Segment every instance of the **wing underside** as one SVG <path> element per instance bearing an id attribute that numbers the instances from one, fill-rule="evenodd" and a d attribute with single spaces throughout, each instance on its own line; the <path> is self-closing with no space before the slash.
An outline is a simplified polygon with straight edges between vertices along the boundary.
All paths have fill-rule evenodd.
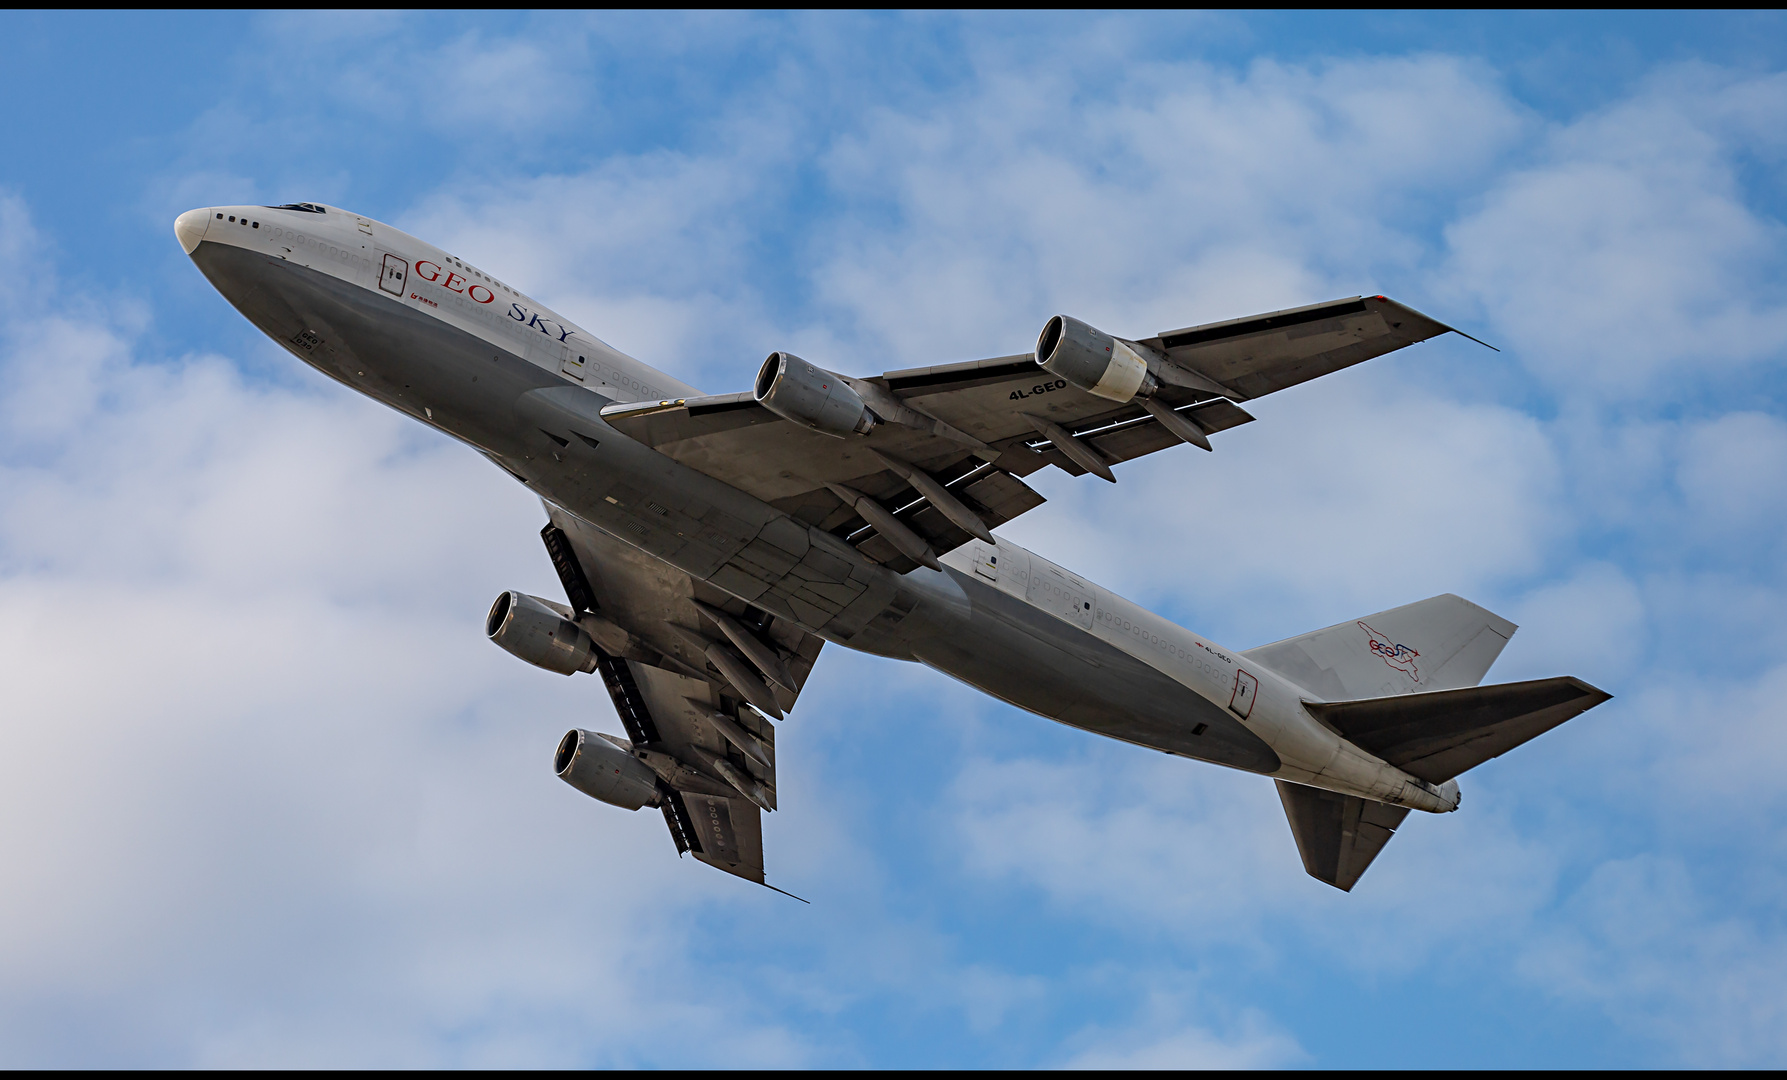
<path id="1" fill-rule="evenodd" d="M 823 642 L 780 620 L 772 619 L 615 539 L 564 510 L 548 504 L 549 522 L 542 534 L 573 611 L 602 648 L 597 668 L 634 752 L 660 776 L 660 807 L 677 850 L 728 872 L 765 885 L 761 815 L 776 807 L 775 728 L 711 659 L 712 651 L 737 649 L 707 611 L 719 610 L 775 656 L 793 687 L 773 686 L 776 705 L 792 707 Z M 743 669 L 745 659 L 734 651 L 733 658 Z"/>
<path id="2" fill-rule="evenodd" d="M 1088 452 L 1108 467 L 1182 443 L 1140 400 L 1118 403 L 1080 390 L 1041 368 L 1028 353 L 898 371 L 850 382 L 885 422 L 862 436 L 839 439 L 789 423 L 759 405 L 749 393 L 609 406 L 602 416 L 617 429 L 686 465 L 759 497 L 806 523 L 834 533 L 901 574 L 920 564 L 831 486 L 840 484 L 867 496 L 938 553 L 950 551 L 975 535 L 932 500 L 904 468 L 918 469 L 990 530 L 1044 502 L 1022 479 L 1051 464 L 1075 476 L 1088 472 L 1082 457 Z M 1448 331 L 1447 327 L 1383 297 L 1354 298 L 1160 334 L 1140 341 L 1159 360 L 1160 385 L 1154 400 L 1209 437 L 1254 419 L 1238 404 Z M 1081 449 L 1057 447 L 1046 426 L 1062 430 Z"/>
<path id="3" fill-rule="evenodd" d="M 1610 694 L 1573 677 L 1565 677 L 1350 701 L 1305 703 L 1306 709 L 1356 745 L 1429 783 L 1443 783 L 1552 729 L 1609 699 Z"/>

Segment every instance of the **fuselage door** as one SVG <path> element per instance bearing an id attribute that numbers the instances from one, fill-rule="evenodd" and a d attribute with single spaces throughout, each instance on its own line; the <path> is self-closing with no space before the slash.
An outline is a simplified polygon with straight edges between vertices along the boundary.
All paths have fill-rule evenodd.
<path id="1" fill-rule="evenodd" d="M 1258 685 L 1256 678 L 1243 670 L 1237 670 L 1236 680 L 1230 704 L 1231 710 L 1244 719 L 1249 717 L 1257 697 Z"/>
<path id="2" fill-rule="evenodd" d="M 997 548 L 978 543 L 974 547 L 974 569 L 977 574 L 991 581 L 997 581 L 999 576 L 998 569 L 999 553 Z"/>
<path id="3" fill-rule="evenodd" d="M 1033 561 L 1027 593 L 1030 603 L 1086 629 L 1091 629 L 1093 618 L 1091 590 L 1077 579 L 1038 559 Z"/>
<path id="4" fill-rule="evenodd" d="M 383 267 L 379 286 L 384 290 L 398 296 L 403 295 L 406 286 L 408 263 L 394 254 L 385 254 L 383 261 Z"/>
<path id="5" fill-rule="evenodd" d="M 561 362 L 561 372 L 579 382 L 583 382 L 585 375 L 585 357 L 574 353 L 567 346 L 559 345 L 562 353 Z"/>

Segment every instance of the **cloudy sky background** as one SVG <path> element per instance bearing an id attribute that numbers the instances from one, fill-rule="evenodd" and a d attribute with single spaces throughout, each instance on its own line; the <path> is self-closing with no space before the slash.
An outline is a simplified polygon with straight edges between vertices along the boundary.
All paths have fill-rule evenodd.
<path id="1" fill-rule="evenodd" d="M 41 15 L 0 14 L 0 281 L 0 1065 L 1781 1065 L 1787 1058 L 1787 620 L 1787 226 L 1787 24 L 1768 16 L 1242 16 L 1180 17 Z M 733 390 L 777 347 L 854 374 L 1020 351 L 1057 310 L 1130 336 L 1358 293 L 1387 293 L 1503 348 L 1448 337 L 1261 401 L 1212 456 L 1181 449 L 1122 467 L 1116 487 L 1041 474 L 1049 504 L 1007 530 L 1045 555 L 1238 649 L 1450 590 L 1522 623 L 1492 679 L 1578 674 L 1616 699 L 1465 779 L 1461 813 L 1412 819 L 1350 896 L 1306 878 L 1269 782 L 1104 741 L 1007 708 L 927 671 L 830 649 L 779 739 L 784 809 L 765 823 L 771 877 L 810 908 L 675 857 L 659 817 L 600 806 L 550 777 L 550 752 L 569 725 L 620 730 L 599 683 L 531 670 L 480 639 L 483 609 L 505 587 L 554 594 L 533 497 L 468 451 L 301 367 L 232 312 L 179 252 L 170 221 L 199 204 L 327 200 L 396 223 L 512 280 L 623 349 L 715 393 Z"/>

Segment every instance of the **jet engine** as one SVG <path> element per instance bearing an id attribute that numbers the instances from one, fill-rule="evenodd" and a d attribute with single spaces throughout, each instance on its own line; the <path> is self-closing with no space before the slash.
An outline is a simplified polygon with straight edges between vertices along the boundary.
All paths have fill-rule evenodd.
<path id="1" fill-rule="evenodd" d="M 599 654 L 589 634 L 566 617 L 569 612 L 538 597 L 511 591 L 499 596 L 488 613 L 486 630 L 490 640 L 517 657 L 533 665 L 564 675 L 594 670 Z"/>
<path id="2" fill-rule="evenodd" d="M 769 356 L 760 369 L 754 385 L 754 398 L 763 407 L 791 422 L 839 438 L 868 432 L 877 420 L 853 388 L 839 375 L 817 367 L 797 356 L 777 351 Z"/>
<path id="3" fill-rule="evenodd" d="M 1099 397 L 1118 402 L 1128 402 L 1140 395 L 1152 394 L 1154 384 L 1146 359 L 1127 343 L 1072 317 L 1057 315 L 1049 320 L 1038 339 L 1034 357 L 1040 366 L 1080 389 Z"/>
<path id="4" fill-rule="evenodd" d="M 657 774 L 648 766 L 630 753 L 620 740 L 597 733 L 575 729 L 563 736 L 554 758 L 554 772 L 574 788 L 598 800 L 630 810 L 636 810 L 645 805 L 657 805 L 660 799 Z"/>

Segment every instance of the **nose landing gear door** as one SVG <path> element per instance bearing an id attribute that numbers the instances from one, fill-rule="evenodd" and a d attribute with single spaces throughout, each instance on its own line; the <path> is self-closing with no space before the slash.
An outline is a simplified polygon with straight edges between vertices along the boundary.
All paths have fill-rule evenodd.
<path id="1" fill-rule="evenodd" d="M 383 265 L 380 280 L 380 288 L 395 295 L 401 296 L 405 289 L 408 265 L 406 261 L 392 254 L 386 254 L 383 259 Z"/>

